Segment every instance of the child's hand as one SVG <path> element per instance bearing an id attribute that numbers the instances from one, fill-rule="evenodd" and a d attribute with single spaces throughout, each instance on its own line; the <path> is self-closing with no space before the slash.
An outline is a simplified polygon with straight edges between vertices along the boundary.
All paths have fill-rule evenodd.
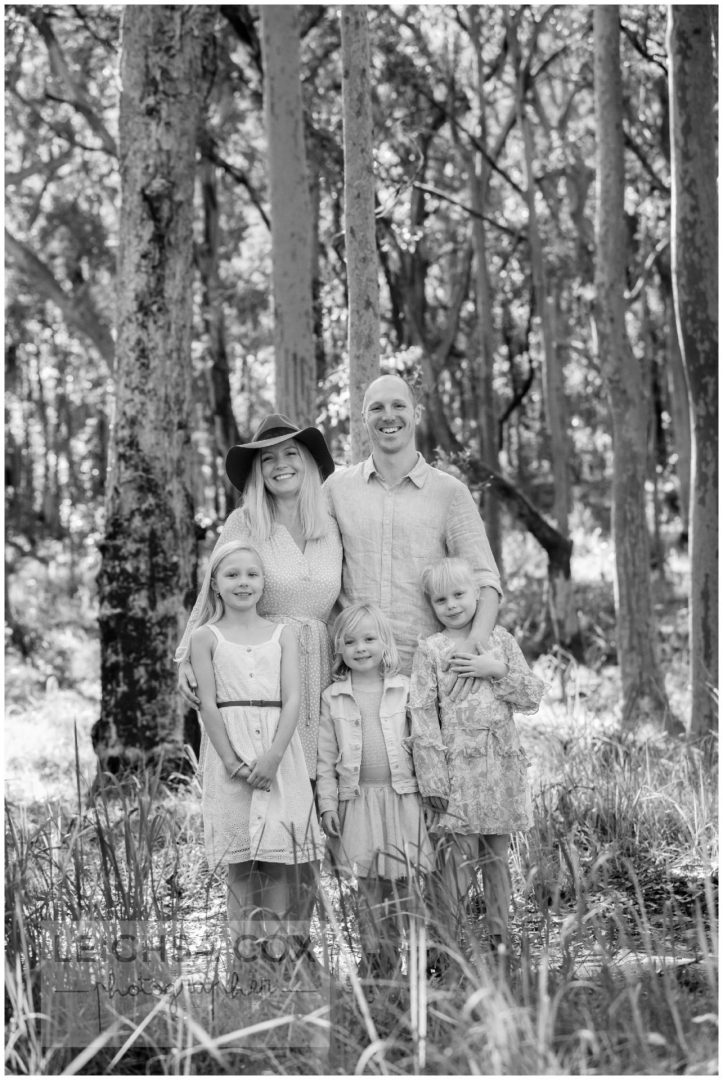
<path id="1" fill-rule="evenodd" d="M 234 757 L 224 761 L 224 765 L 226 769 L 229 778 L 234 779 L 242 778 L 247 780 L 250 772 L 249 766 L 238 758 Z"/>
<path id="2" fill-rule="evenodd" d="M 422 800 L 424 805 L 430 809 L 437 812 L 442 813 L 446 811 L 448 804 L 448 799 L 441 796 L 424 796 Z"/>
<path id="3" fill-rule="evenodd" d="M 490 652 L 479 653 L 456 651 L 450 658 L 450 670 L 464 678 L 501 678 L 507 674 L 507 666 L 505 662 Z"/>
<path id="4" fill-rule="evenodd" d="M 277 772 L 282 756 L 272 750 L 268 750 L 251 763 L 248 781 L 251 786 L 258 790 L 270 790 L 271 784 Z"/>
<path id="5" fill-rule="evenodd" d="M 334 838 L 339 838 L 341 832 L 340 819 L 337 811 L 325 811 L 321 816 L 321 823 L 324 833 L 328 836 Z"/>

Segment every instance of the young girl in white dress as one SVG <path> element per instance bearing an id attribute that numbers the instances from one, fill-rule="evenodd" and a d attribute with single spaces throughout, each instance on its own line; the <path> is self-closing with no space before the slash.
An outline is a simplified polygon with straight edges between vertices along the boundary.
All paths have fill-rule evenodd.
<path id="1" fill-rule="evenodd" d="M 256 611 L 264 589 L 263 566 L 258 552 L 246 542 L 232 541 L 215 549 L 204 582 L 205 601 L 200 624 L 191 636 L 191 657 L 197 680 L 205 738 L 201 753 L 204 836 L 208 861 L 212 868 L 228 863 L 228 913 L 232 931 L 249 928 L 245 920 L 260 919 L 264 911 L 281 920 L 289 910 L 294 867 L 319 860 L 323 844 L 316 817 L 311 786 L 298 733 L 299 685 L 297 645 L 293 628 L 265 619 Z"/>
<path id="2" fill-rule="evenodd" d="M 511 893 L 507 856 L 511 831 L 527 829 L 531 823 L 526 757 L 513 719 L 513 711 L 536 713 L 545 685 L 530 670 L 514 638 L 499 626 L 490 635 L 488 649 L 480 655 L 466 645 L 480 598 L 472 569 L 464 559 L 445 558 L 423 570 L 422 585 L 436 616 L 446 629 L 421 641 L 413 661 L 410 698 L 413 726 L 413 755 L 420 791 L 433 815 L 429 821 L 430 833 L 437 842 L 437 870 L 432 877 L 438 924 L 457 928 L 462 901 L 476 876 L 477 861 L 481 863 L 488 928 L 494 949 L 506 946 Z M 479 684 L 464 701 L 453 701 L 448 691 L 457 676 L 479 679 Z"/>
<path id="3" fill-rule="evenodd" d="M 408 678 L 400 674 L 397 650 L 389 622 L 377 608 L 367 603 L 344 608 L 334 624 L 334 682 L 322 695 L 317 765 L 317 800 L 332 865 L 343 877 L 357 877 L 362 958 L 359 971 L 364 977 L 392 975 L 399 956 L 400 900 L 406 891 L 410 869 L 425 871 L 431 866 L 431 848 L 426 830 L 409 748 Z"/>

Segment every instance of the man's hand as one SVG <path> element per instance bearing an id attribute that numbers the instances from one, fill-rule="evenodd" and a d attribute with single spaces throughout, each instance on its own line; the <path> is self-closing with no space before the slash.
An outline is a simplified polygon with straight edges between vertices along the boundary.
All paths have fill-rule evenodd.
<path id="1" fill-rule="evenodd" d="M 179 664 L 178 681 L 178 688 L 185 701 L 191 706 L 195 708 L 200 708 L 200 700 L 196 694 L 197 686 L 197 681 L 191 664 L 189 660 L 184 660 Z"/>
<path id="2" fill-rule="evenodd" d="M 325 811 L 321 816 L 321 823 L 324 833 L 331 838 L 339 838 L 341 833 L 340 819 L 337 811 Z"/>

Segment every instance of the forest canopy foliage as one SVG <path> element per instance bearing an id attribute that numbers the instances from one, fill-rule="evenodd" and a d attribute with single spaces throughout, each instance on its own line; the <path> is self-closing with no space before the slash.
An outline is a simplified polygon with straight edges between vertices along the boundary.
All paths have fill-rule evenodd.
<path id="1" fill-rule="evenodd" d="M 589 526 L 608 531 L 615 456 L 595 312 L 595 113 L 593 9 L 585 6 L 380 5 L 368 7 L 374 142 L 375 224 L 380 286 L 381 364 L 416 379 L 425 408 L 419 448 L 430 458 L 466 452 L 494 470 L 493 490 L 525 520 L 525 504 L 567 536 L 571 507 L 584 507 Z M 6 476 L 8 537 L 19 552 L 54 538 L 78 552 L 100 541 L 114 389 L 114 336 L 119 208 L 118 114 L 121 6 L 110 5 L 6 6 Z M 211 82 L 197 144 L 191 346 L 193 358 L 193 504 L 201 531 L 224 518 L 236 499 L 223 476 L 224 452 L 274 405 L 271 240 L 261 32 L 258 8 L 241 5 L 215 8 Z M 641 374 L 645 490 L 653 567 L 663 566 L 668 539 L 687 541 L 691 438 L 685 379 L 675 326 L 671 264 L 671 185 L 666 8 L 658 4 L 620 8 L 620 62 L 624 156 L 624 297 L 630 353 Z M 336 9 L 325 5 L 299 6 L 302 96 L 312 224 L 316 415 L 341 463 L 349 454 L 347 323 L 340 23 Z M 497 503 L 486 493 L 484 514 L 494 519 Z"/>

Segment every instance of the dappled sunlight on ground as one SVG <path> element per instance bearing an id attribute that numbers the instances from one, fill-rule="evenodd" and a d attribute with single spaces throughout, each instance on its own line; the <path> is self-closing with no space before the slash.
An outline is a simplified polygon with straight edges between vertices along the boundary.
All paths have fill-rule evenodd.
<path id="1" fill-rule="evenodd" d="M 94 777 L 96 761 L 90 738 L 90 729 L 98 714 L 98 703 L 69 689 L 58 689 L 56 683 L 51 680 L 47 690 L 37 690 L 23 703 L 9 701 L 6 706 L 5 733 L 5 799 L 13 804 L 55 801 L 77 801 L 77 787 L 75 763 L 75 727 L 77 731 L 81 781 L 81 794 L 84 798 Z M 6 680 L 11 675 L 6 666 Z"/>

